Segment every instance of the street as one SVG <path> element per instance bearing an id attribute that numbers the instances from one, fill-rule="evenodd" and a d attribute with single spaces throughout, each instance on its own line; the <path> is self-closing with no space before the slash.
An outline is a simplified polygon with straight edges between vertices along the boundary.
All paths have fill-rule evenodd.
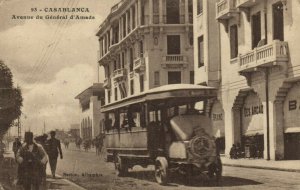
<path id="1" fill-rule="evenodd" d="M 64 160 L 58 160 L 58 167 L 57 171 L 59 175 L 71 180 L 79 185 L 89 189 L 120 189 L 124 190 L 135 189 L 196 189 L 300 189 L 300 173 L 258 169 L 233 167 L 223 166 L 223 177 L 220 186 L 205 184 L 200 183 L 198 178 L 195 178 L 190 185 L 186 185 L 181 176 L 177 176 L 173 174 L 168 185 L 166 186 L 161 186 L 156 183 L 154 177 L 154 172 L 151 166 L 146 169 L 137 166 L 132 170 L 130 172 L 128 177 L 117 177 L 114 171 L 114 167 L 112 163 L 108 163 L 104 161 L 104 157 L 96 156 L 94 152 L 87 152 L 77 150 L 71 143 L 69 150 L 63 149 L 64 155 Z"/>

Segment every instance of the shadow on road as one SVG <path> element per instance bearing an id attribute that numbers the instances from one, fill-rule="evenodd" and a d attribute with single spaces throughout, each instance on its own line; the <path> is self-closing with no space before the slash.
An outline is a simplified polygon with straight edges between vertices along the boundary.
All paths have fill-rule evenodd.
<path id="1" fill-rule="evenodd" d="M 256 181 L 243 178 L 227 176 L 223 176 L 221 180 L 218 184 L 213 180 L 205 180 L 203 177 L 199 176 L 194 176 L 192 179 L 188 180 L 185 176 L 173 173 L 171 173 L 169 177 L 168 183 L 167 186 L 171 186 L 175 187 L 181 185 L 191 186 L 196 187 L 232 187 L 236 186 L 255 185 L 263 184 L 261 183 Z M 133 171 L 129 172 L 128 177 L 130 177 L 138 179 L 152 182 L 156 182 L 154 175 L 154 171 Z"/>

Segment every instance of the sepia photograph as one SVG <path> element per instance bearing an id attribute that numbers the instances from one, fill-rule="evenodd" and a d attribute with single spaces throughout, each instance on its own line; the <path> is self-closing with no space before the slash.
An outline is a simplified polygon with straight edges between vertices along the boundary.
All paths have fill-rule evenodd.
<path id="1" fill-rule="evenodd" d="M 0 190 L 208 190 L 289 189 L 300 190 L 300 0 L 0 0 Z"/>

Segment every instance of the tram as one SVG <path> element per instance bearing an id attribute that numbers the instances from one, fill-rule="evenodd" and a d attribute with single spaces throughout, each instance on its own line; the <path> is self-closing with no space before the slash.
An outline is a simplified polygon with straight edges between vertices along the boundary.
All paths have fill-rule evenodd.
<path id="1" fill-rule="evenodd" d="M 217 96 L 217 90 L 211 87 L 188 84 L 172 84 L 154 88 L 140 94 L 122 99 L 120 101 L 108 104 L 102 107 L 102 111 L 105 115 L 105 121 L 107 161 L 114 163 L 118 176 L 125 176 L 129 169 L 136 165 L 146 167 L 149 165 L 155 165 L 155 179 L 160 184 L 167 184 L 169 173 L 177 170 L 186 176 L 197 175 L 204 173 L 211 178 L 220 179 L 222 172 L 222 166 L 214 138 L 212 134 L 212 126 L 210 118 L 205 115 L 195 108 L 198 102 L 204 102 Z"/>

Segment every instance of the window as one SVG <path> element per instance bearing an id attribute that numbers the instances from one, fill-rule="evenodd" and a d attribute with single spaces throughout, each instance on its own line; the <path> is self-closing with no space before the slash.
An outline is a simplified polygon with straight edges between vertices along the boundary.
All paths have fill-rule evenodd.
<path id="1" fill-rule="evenodd" d="M 238 55 L 238 30 L 237 25 L 233 25 L 231 26 L 230 27 L 230 47 L 231 55 L 231 59 L 236 58 Z"/>
<path id="2" fill-rule="evenodd" d="M 143 57 L 144 52 L 143 41 L 140 41 L 139 44 L 139 57 Z"/>
<path id="3" fill-rule="evenodd" d="M 107 100 L 109 104 L 111 101 L 111 91 L 109 90 L 108 89 L 107 94 L 108 99 Z"/>
<path id="4" fill-rule="evenodd" d="M 261 15 L 259 11 L 258 13 L 257 13 L 253 15 L 252 16 L 252 49 L 256 47 L 257 47 L 257 46 L 261 39 Z"/>
<path id="5" fill-rule="evenodd" d="M 190 71 L 190 84 L 194 84 L 194 71 Z"/>
<path id="6" fill-rule="evenodd" d="M 144 5 L 142 5 L 141 10 L 141 19 L 140 17 L 141 21 L 141 25 L 145 25 L 145 9 Z"/>
<path id="7" fill-rule="evenodd" d="M 159 71 L 155 71 L 154 74 L 154 85 L 160 85 L 160 75 Z"/>
<path id="8" fill-rule="evenodd" d="M 154 24 L 158 24 L 159 22 L 159 0 L 153 0 L 153 22 Z"/>
<path id="9" fill-rule="evenodd" d="M 144 75 L 140 75 L 139 79 L 140 81 L 139 80 L 140 84 L 140 92 L 143 92 L 144 90 Z"/>
<path id="10" fill-rule="evenodd" d="M 181 82 L 181 72 L 179 71 L 171 71 L 169 72 L 168 73 L 168 84 L 180 84 Z"/>
<path id="11" fill-rule="evenodd" d="M 129 66 L 130 72 L 134 71 L 133 70 L 133 63 L 134 65 L 133 60 L 134 62 L 133 57 L 133 50 L 131 47 L 129 53 L 130 53 L 129 58 L 130 59 L 129 62 L 130 65 Z"/>
<path id="12" fill-rule="evenodd" d="M 136 17 L 135 8 L 133 8 L 132 11 L 132 19 L 133 17 L 132 28 L 134 29 L 136 27 L 136 23 L 135 18 Z"/>
<path id="13" fill-rule="evenodd" d="M 121 59 L 122 61 L 121 60 L 122 64 L 122 68 L 125 68 L 125 52 L 122 52 L 122 56 Z"/>
<path id="14" fill-rule="evenodd" d="M 276 40 L 284 41 L 284 23 L 283 10 L 283 6 L 282 2 L 279 2 L 273 5 L 273 39 Z"/>
<path id="15" fill-rule="evenodd" d="M 203 11 L 203 0 L 197 0 L 197 15 L 201 14 Z"/>
<path id="16" fill-rule="evenodd" d="M 122 21 L 123 19 L 123 39 L 126 35 L 126 17 L 124 14 Z"/>
<path id="17" fill-rule="evenodd" d="M 118 61 L 114 60 L 114 71 L 117 70 L 117 62 Z"/>
<path id="18" fill-rule="evenodd" d="M 181 23 L 179 21 L 180 10 L 179 12 L 179 0 L 167 0 L 166 4 L 167 8 L 166 7 L 167 15 L 167 24 L 177 24 Z"/>
<path id="19" fill-rule="evenodd" d="M 198 67 L 200 67 L 204 66 L 204 47 L 203 36 L 199 36 L 201 37 L 198 37 Z"/>
<path id="20" fill-rule="evenodd" d="M 188 9 L 189 19 L 189 23 L 191 23 L 192 25 L 193 21 L 193 1 L 192 0 L 188 0 Z"/>
<path id="21" fill-rule="evenodd" d="M 117 95 L 118 91 L 117 93 L 117 88 L 115 88 L 115 95 L 114 93 L 115 97 L 115 101 L 117 101 L 118 97 L 118 93 Z"/>
<path id="22" fill-rule="evenodd" d="M 131 29 L 131 24 L 130 19 L 128 19 L 127 22 L 127 34 L 130 33 Z M 130 17 L 130 12 L 125 13 L 128 14 L 128 18 L 131 18 Z"/>
<path id="23" fill-rule="evenodd" d="M 180 54 L 180 35 L 168 35 L 167 38 L 167 54 L 172 55 L 176 54 Z"/>
<path id="24" fill-rule="evenodd" d="M 133 95 L 134 93 L 134 80 L 130 80 L 130 94 Z"/>

